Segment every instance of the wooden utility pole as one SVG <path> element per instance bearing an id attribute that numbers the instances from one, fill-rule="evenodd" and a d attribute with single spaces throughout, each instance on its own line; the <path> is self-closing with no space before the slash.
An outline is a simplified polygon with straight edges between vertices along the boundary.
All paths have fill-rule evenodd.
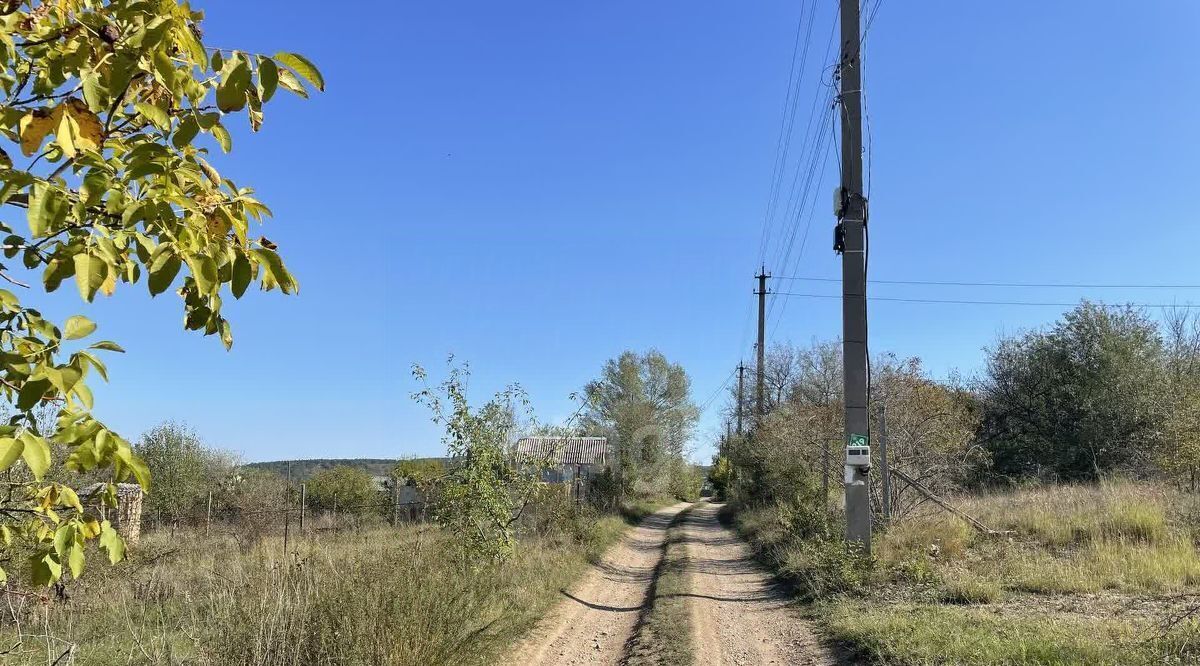
<path id="1" fill-rule="evenodd" d="M 843 341 L 845 424 L 845 445 L 869 446 L 869 431 L 867 358 L 866 247 L 867 204 L 863 190 L 862 153 L 862 74 L 860 22 L 860 0 L 840 0 L 841 48 L 837 71 L 840 82 L 840 93 L 837 100 L 841 121 L 841 184 L 837 208 L 839 220 L 836 237 L 843 261 Z M 846 467 L 846 499 L 847 537 L 869 553 L 871 536 L 868 466 Z"/>
<path id="2" fill-rule="evenodd" d="M 212 493 L 210 490 L 207 495 L 207 508 L 206 512 L 205 535 L 206 537 L 210 536 L 211 532 L 212 506 Z"/>
<path id="3" fill-rule="evenodd" d="M 736 430 L 739 436 L 743 435 L 744 393 L 744 377 L 745 367 L 743 362 L 739 362 L 738 371 L 737 413 L 736 418 L 737 427 Z"/>
<path id="4" fill-rule="evenodd" d="M 755 292 L 758 296 L 758 329 L 756 350 L 757 354 L 756 381 L 755 426 L 756 430 L 761 427 L 763 418 L 765 414 L 765 337 L 766 315 L 766 298 L 767 294 L 766 281 L 771 275 L 765 273 L 765 265 L 756 277 L 759 286 Z"/>

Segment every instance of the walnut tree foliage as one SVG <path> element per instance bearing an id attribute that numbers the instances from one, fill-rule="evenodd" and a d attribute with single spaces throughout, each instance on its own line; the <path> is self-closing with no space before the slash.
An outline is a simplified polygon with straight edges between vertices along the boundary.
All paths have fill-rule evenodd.
<path id="1" fill-rule="evenodd" d="M 219 336 L 227 349 L 232 343 L 231 327 L 222 314 L 223 297 L 241 298 L 251 284 L 292 294 L 298 287 L 269 240 L 252 232 L 252 224 L 271 214 L 249 189 L 221 176 L 208 159 L 213 150 L 231 151 L 230 114 L 245 114 L 254 131 L 262 125 L 263 107 L 281 88 L 306 97 L 305 83 L 323 90 L 321 73 L 305 58 L 288 52 L 267 56 L 203 46 L 202 13 L 173 0 L 0 0 L 0 175 L 0 232 L 4 237 L 0 274 L 12 287 L 0 291 L 0 390 L 16 412 L 0 429 L 0 467 L 9 476 L 0 493 L 0 553 L 11 571 L 13 557 L 29 552 L 29 578 L 43 585 L 83 571 L 86 541 L 97 539 L 113 561 L 123 558 L 124 544 L 111 526 L 92 515 L 69 484 L 47 482 L 53 447 L 67 450 L 64 467 L 79 474 L 108 471 L 107 501 L 114 502 L 114 482 L 132 480 L 149 489 L 149 470 L 127 442 L 90 415 L 94 398 L 85 381 L 94 375 L 107 378 L 102 354 L 123 351 L 114 341 L 90 341 L 97 325 L 81 315 L 53 323 L 32 306 L 37 294 L 71 283 L 85 302 L 142 281 L 152 297 L 173 289 L 182 302 L 185 328 Z M 52 427 L 39 427 L 32 412 L 47 403 L 56 406 L 57 418 Z"/>

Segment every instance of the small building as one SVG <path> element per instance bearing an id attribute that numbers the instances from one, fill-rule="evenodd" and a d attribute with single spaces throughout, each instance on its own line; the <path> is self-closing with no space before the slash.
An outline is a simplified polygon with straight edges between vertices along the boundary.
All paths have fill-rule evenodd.
<path id="1" fill-rule="evenodd" d="M 611 467 L 613 457 L 606 437 L 528 437 L 518 440 L 516 447 L 516 456 L 521 461 L 545 461 L 549 466 L 542 471 L 541 479 L 544 483 L 568 485 L 572 496 L 578 499 L 585 499 L 590 480 Z"/>
<path id="2" fill-rule="evenodd" d="M 107 486 L 103 483 L 95 483 L 82 490 L 79 494 L 86 507 L 97 511 L 101 518 L 109 520 L 130 547 L 139 542 L 143 499 L 144 492 L 140 485 L 133 483 L 115 483 L 117 504 L 115 509 L 106 505 L 102 498 Z"/>

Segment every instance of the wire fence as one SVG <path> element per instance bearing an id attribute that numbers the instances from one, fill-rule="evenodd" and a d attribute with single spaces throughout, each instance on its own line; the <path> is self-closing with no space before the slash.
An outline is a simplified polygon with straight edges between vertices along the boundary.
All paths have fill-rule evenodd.
<path id="1" fill-rule="evenodd" d="M 373 526 L 389 525 L 396 527 L 407 524 L 425 522 L 429 517 L 429 503 L 423 499 L 403 501 L 396 495 L 376 501 L 341 504 L 335 502 L 330 506 L 320 506 L 308 501 L 305 484 L 288 489 L 288 497 L 274 504 L 249 506 L 223 503 L 220 492 L 210 492 L 201 506 L 186 512 L 169 516 L 148 514 L 141 519 L 141 530 L 149 532 L 185 529 L 202 531 L 205 536 L 224 535 L 240 538 L 258 539 L 272 535 L 281 535 L 286 545 L 291 537 L 302 534 L 329 532 Z"/>

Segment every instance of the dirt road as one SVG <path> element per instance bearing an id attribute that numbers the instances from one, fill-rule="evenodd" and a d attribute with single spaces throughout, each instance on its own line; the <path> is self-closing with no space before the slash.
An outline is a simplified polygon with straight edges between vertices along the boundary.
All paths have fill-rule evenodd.
<path id="1" fill-rule="evenodd" d="M 695 662 L 698 666 L 775 664 L 831 666 L 838 663 L 830 652 L 820 643 L 809 622 L 790 606 L 791 596 L 776 584 L 772 576 L 754 561 L 752 553 L 744 541 L 717 521 L 718 506 L 705 502 L 696 506 L 681 524 L 689 551 L 689 570 L 691 585 L 691 609 Z"/>
<path id="2" fill-rule="evenodd" d="M 776 585 L 772 576 L 756 563 L 747 544 L 717 521 L 718 506 L 702 501 L 684 517 L 672 540 L 681 539 L 687 546 L 688 609 L 692 626 L 691 644 L 695 664 L 731 666 L 773 665 L 833 666 L 839 662 L 820 642 L 809 623 L 792 607 L 790 594 Z M 615 665 L 625 663 L 641 615 L 651 601 L 648 596 L 671 522 L 688 504 L 679 504 L 650 515 L 605 556 L 575 588 L 563 592 L 564 600 L 511 652 L 505 663 L 513 665 Z"/>
<path id="3" fill-rule="evenodd" d="M 662 554 L 668 527 L 674 517 L 689 505 L 682 503 L 651 514 L 628 533 L 622 541 L 608 552 L 601 563 L 595 566 L 575 588 L 563 592 L 565 598 L 511 653 L 507 662 L 512 665 L 593 664 L 600 665 L 621 663 L 647 599 L 655 568 Z"/>

